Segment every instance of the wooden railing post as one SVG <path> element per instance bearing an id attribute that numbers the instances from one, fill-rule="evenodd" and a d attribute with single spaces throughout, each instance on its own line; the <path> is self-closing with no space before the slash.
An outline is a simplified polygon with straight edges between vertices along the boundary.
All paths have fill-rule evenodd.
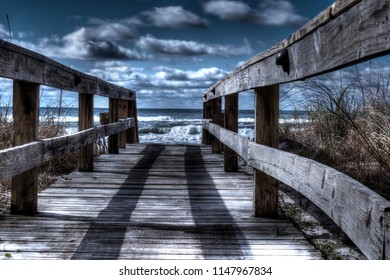
<path id="1" fill-rule="evenodd" d="M 218 125 L 222 125 L 222 114 L 221 110 L 222 104 L 222 98 L 216 98 L 212 100 L 212 121 L 213 123 Z M 222 145 L 218 138 L 213 136 L 212 139 L 212 152 L 215 153 L 221 153 L 222 149 Z"/>
<path id="2" fill-rule="evenodd" d="M 116 122 L 119 120 L 118 103 L 119 100 L 114 98 L 110 98 L 109 101 L 109 122 L 111 123 Z M 115 154 L 119 153 L 119 139 L 118 134 L 114 134 L 114 135 L 109 136 L 108 143 L 108 150 L 110 154 Z"/>
<path id="3" fill-rule="evenodd" d="M 255 89 L 255 109 L 256 113 L 255 120 L 255 143 L 277 148 L 279 139 L 278 133 L 279 133 L 279 85 L 275 85 Z M 254 216 L 271 217 L 277 216 L 278 212 L 278 181 L 270 176 L 258 170 L 255 170 L 254 175 Z"/>
<path id="4" fill-rule="evenodd" d="M 94 124 L 94 96 L 91 94 L 83 93 L 79 93 L 79 131 L 91 128 Z M 91 144 L 79 150 L 78 167 L 79 171 L 93 171 L 93 160 L 94 144 Z"/>
<path id="5" fill-rule="evenodd" d="M 233 132 L 238 132 L 238 94 L 231 95 L 225 96 L 225 106 L 224 123 L 224 127 L 229 130 Z M 225 172 L 234 172 L 238 171 L 238 157 L 236 152 L 229 148 L 230 147 L 225 146 L 224 155 L 224 166 Z"/>
<path id="6" fill-rule="evenodd" d="M 211 119 L 212 117 L 212 102 L 208 101 L 203 103 L 203 119 Z M 211 143 L 211 135 L 207 130 L 203 128 L 202 133 L 202 144 L 210 145 Z"/>
<path id="7" fill-rule="evenodd" d="M 19 146 L 33 141 L 38 140 L 39 116 L 39 84 L 32 83 L 14 80 L 13 85 L 13 146 Z M 38 177 L 36 167 L 12 178 L 11 203 L 11 213 L 13 214 L 34 215 L 37 211 Z"/>
<path id="8" fill-rule="evenodd" d="M 128 103 L 129 117 L 133 117 L 134 119 L 134 127 L 128 130 L 127 133 L 127 142 L 130 144 L 139 143 L 138 127 L 137 112 L 136 101 L 128 101 Z"/>
<path id="9" fill-rule="evenodd" d="M 118 105 L 118 115 L 119 119 L 127 119 L 129 116 L 129 110 L 128 105 L 129 107 L 129 102 L 125 100 L 119 100 Z M 125 149 L 126 148 L 127 138 L 127 131 L 124 131 L 119 134 L 119 148 Z"/>

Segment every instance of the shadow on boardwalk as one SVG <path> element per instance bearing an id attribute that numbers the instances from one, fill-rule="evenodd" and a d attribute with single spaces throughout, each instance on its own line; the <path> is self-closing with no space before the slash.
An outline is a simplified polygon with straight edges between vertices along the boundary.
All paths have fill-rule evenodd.
<path id="1" fill-rule="evenodd" d="M 156 223 L 148 220 L 148 214 L 145 210 L 145 218 L 142 218 L 142 222 L 132 222 L 131 217 L 143 193 L 153 165 L 164 150 L 164 145 L 147 145 L 141 153 L 142 157 L 129 172 L 126 180 L 119 190 L 112 198 L 108 204 L 91 223 L 80 244 L 71 259 L 102 259 L 135 258 L 143 258 L 139 253 L 142 244 L 136 244 L 137 239 L 132 240 L 135 244 L 129 244 L 129 230 L 145 231 L 145 236 L 152 232 L 155 236 L 159 230 L 164 231 L 164 235 L 170 232 L 172 236 L 185 235 L 191 239 L 196 239 L 195 244 L 184 244 L 182 248 L 178 245 L 173 250 L 177 249 L 192 248 L 205 259 L 243 259 L 242 251 L 236 237 L 237 228 L 216 187 L 207 169 L 203 160 L 200 147 L 192 146 L 185 147 L 184 162 L 185 174 L 188 196 L 185 200 L 189 201 L 192 219 L 195 225 L 189 225 L 187 220 L 183 222 L 179 216 L 176 222 L 167 224 Z M 164 245 L 155 244 L 156 248 L 159 247 L 166 252 L 172 249 L 172 244 L 168 244 L 169 248 L 163 249 Z M 131 189 L 131 196 L 129 196 L 129 185 L 134 185 L 133 179 L 137 177 L 137 185 Z M 183 155 L 176 156 L 171 158 L 183 162 Z M 181 176 L 167 175 L 170 179 L 179 180 Z M 209 220 L 210 215 L 215 216 L 215 222 Z M 169 164 L 176 165 L 181 163 L 173 161 Z M 142 179 L 140 179 L 140 170 L 142 170 Z M 162 209 L 166 211 L 169 216 L 169 209 Z M 132 248 L 136 253 L 132 256 Z M 187 252 L 194 254 L 190 249 Z M 154 257 L 158 259 L 158 253 Z M 145 248 L 146 252 L 151 249 Z M 146 247 L 151 247 L 148 243 Z"/>
<path id="2" fill-rule="evenodd" d="M 118 259 L 120 254 L 127 230 L 129 221 L 133 212 L 142 193 L 148 177 L 146 172 L 144 177 L 134 189 L 133 195 L 129 198 L 124 198 L 128 192 L 124 186 L 131 181 L 136 174 L 134 174 L 137 170 L 142 169 L 147 172 L 152 168 L 153 164 L 164 149 L 164 146 L 154 145 L 147 145 L 144 150 L 140 152 L 141 158 L 129 173 L 127 178 L 122 186 L 119 190 L 112 198 L 105 209 L 101 211 L 96 219 L 96 222 L 92 222 L 82 241 L 73 255 L 71 259 Z M 117 216 L 112 214 L 116 214 L 119 208 L 122 213 L 120 220 L 114 221 L 119 223 L 108 223 L 110 224 L 99 223 L 99 220 L 113 220 Z"/>

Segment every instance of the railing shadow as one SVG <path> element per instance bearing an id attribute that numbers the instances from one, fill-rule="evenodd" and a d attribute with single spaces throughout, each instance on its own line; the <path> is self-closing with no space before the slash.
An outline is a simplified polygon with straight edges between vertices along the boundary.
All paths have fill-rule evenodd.
<path id="1" fill-rule="evenodd" d="M 155 161 L 164 149 L 163 145 L 147 145 L 139 154 L 143 156 L 129 172 L 128 176 L 123 185 L 115 195 L 111 199 L 105 209 L 103 209 L 95 220 L 96 222 L 92 222 L 83 239 L 74 253 L 71 258 L 75 260 L 112 259 L 118 259 L 123 245 L 128 226 L 132 213 L 135 209 L 138 201 L 142 193 L 148 177 L 147 172 L 151 169 Z M 128 191 L 124 186 L 135 177 L 139 178 L 135 172 L 141 168 L 147 173 L 138 182 L 137 187 L 133 189 L 131 196 L 128 196 Z M 111 220 L 106 224 L 98 221 Z M 121 216 L 116 215 L 120 212 Z"/>
<path id="2" fill-rule="evenodd" d="M 242 232 L 235 222 L 224 202 L 212 178 L 208 172 L 202 157 L 201 147 L 197 146 L 187 146 L 185 154 L 185 169 L 187 180 L 187 185 L 192 216 L 196 225 L 196 232 L 199 238 L 201 248 L 204 259 L 244 259 L 244 255 L 240 246 L 246 246 L 247 243 Z M 200 186 L 199 182 L 199 177 L 193 173 L 195 169 L 197 174 L 202 173 L 202 182 Z M 214 216 L 213 220 L 207 220 L 210 216 Z M 211 215 L 207 212 L 213 212 Z M 207 188 L 201 186 L 207 186 Z"/>

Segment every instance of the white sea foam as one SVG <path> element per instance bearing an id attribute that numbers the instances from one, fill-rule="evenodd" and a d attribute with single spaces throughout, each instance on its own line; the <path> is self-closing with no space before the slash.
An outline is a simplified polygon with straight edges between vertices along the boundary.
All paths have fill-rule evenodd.
<path id="1" fill-rule="evenodd" d="M 152 133 L 140 134 L 140 141 L 144 143 L 188 143 L 199 144 L 201 139 L 201 134 L 202 126 L 198 125 L 185 125 L 183 126 L 175 126 L 170 129 L 168 133 L 160 134 Z"/>
<path id="2" fill-rule="evenodd" d="M 168 116 L 138 116 L 138 121 L 143 122 L 150 122 L 167 121 L 174 121 L 174 119 L 172 117 Z"/>

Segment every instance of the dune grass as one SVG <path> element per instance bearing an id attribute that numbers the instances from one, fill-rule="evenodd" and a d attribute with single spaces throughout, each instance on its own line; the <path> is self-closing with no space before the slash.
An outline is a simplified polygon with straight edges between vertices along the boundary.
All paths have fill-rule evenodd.
<path id="1" fill-rule="evenodd" d="M 305 82 L 294 86 L 295 95 L 299 95 L 304 101 L 296 103 L 297 97 L 292 97 L 296 110 L 304 110 L 309 112 L 309 121 L 296 127 L 282 127 L 281 132 L 281 138 L 287 142 L 289 147 L 293 152 L 323 163 L 345 173 L 369 187 L 390 201 L 390 73 L 375 67 L 370 63 L 367 67 L 355 67 Z"/>

